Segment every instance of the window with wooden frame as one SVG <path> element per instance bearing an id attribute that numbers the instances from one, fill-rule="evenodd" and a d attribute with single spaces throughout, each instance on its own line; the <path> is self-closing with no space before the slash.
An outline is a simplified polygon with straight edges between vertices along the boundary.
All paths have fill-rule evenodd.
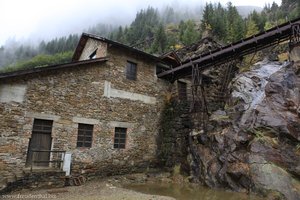
<path id="1" fill-rule="evenodd" d="M 130 61 L 127 61 L 126 70 L 126 78 L 130 80 L 136 80 L 137 76 L 137 64 Z"/>
<path id="2" fill-rule="evenodd" d="M 126 144 L 126 138 L 127 132 L 127 128 L 123 128 L 117 127 L 115 128 L 114 141 L 114 148 L 117 149 L 124 149 Z"/>
<path id="3" fill-rule="evenodd" d="M 78 147 L 91 147 L 92 145 L 93 126 L 94 125 L 87 124 L 83 124 L 79 123 L 78 128 L 77 146 Z"/>
<path id="4" fill-rule="evenodd" d="M 35 119 L 34 120 L 32 133 L 33 131 L 33 134 L 41 134 L 45 133 L 46 134 L 50 134 L 51 136 L 53 121 L 51 120 Z"/>

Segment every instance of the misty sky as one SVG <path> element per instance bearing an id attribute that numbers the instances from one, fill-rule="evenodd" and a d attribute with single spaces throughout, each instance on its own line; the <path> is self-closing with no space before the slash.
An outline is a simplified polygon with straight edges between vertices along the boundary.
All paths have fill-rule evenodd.
<path id="1" fill-rule="evenodd" d="M 77 33 L 84 27 L 88 27 L 99 22 L 107 24 L 121 24 L 128 23 L 133 20 L 137 11 L 150 5 L 154 7 L 154 8 L 166 5 L 180 5 L 193 4 L 198 5 L 205 4 L 206 0 L 0 0 L 0 46 L 4 44 L 9 38 L 19 40 L 26 40 L 29 38 L 34 38 L 33 40 L 47 39 L 72 33 Z M 273 0 L 252 0 L 243 1 L 239 0 L 231 0 L 234 6 L 245 5 L 259 6 L 262 7 L 267 3 L 271 4 Z M 211 0 L 210 2 L 220 2 L 224 5 L 230 0 Z M 280 4 L 282 0 L 274 0 L 276 3 Z"/>

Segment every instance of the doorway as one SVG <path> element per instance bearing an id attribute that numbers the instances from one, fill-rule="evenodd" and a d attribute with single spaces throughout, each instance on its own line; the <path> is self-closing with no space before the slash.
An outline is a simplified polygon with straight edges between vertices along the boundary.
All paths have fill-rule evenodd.
<path id="1" fill-rule="evenodd" d="M 27 157 L 26 166 L 30 166 L 32 163 L 32 166 L 36 166 L 47 167 L 49 166 L 50 157 L 50 153 L 52 141 L 52 137 L 51 137 L 53 121 L 51 120 L 34 119 L 32 134 L 32 135 L 30 139 L 27 153 Z"/>

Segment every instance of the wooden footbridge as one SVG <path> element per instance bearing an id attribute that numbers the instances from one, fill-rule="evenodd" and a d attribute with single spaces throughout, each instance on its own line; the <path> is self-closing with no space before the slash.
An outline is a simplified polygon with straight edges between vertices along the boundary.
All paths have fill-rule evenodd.
<path id="1" fill-rule="evenodd" d="M 280 43 L 281 42 L 289 40 L 291 47 L 300 43 L 300 18 L 299 18 L 292 21 L 290 21 L 265 31 L 231 44 L 201 55 L 189 61 L 187 61 L 180 66 L 163 72 L 157 75 L 160 78 L 165 78 L 171 80 L 175 80 L 192 74 L 192 65 L 198 65 L 200 72 L 211 67 L 225 63 L 230 61 L 258 51 L 263 49 Z"/>
<path id="2" fill-rule="evenodd" d="M 207 97 L 210 92 L 203 81 L 203 71 L 207 69 L 211 69 L 215 67 L 221 67 L 223 71 L 219 78 L 218 92 L 216 96 L 217 102 L 220 102 L 221 107 L 217 108 L 213 105 L 215 109 L 222 109 L 228 96 L 228 86 L 230 81 L 233 76 L 233 65 L 236 60 L 241 60 L 242 57 L 256 52 L 265 48 L 277 45 L 282 42 L 289 41 L 290 49 L 300 44 L 300 18 L 298 18 L 265 31 L 239 41 L 201 55 L 189 60 L 185 61 L 181 65 L 162 72 L 157 75 L 159 78 L 163 78 L 172 81 L 172 82 L 181 78 L 187 78 L 191 80 L 191 88 L 192 98 L 190 107 L 190 111 L 197 125 L 193 128 L 206 132 L 208 123 L 211 104 L 212 103 Z"/>

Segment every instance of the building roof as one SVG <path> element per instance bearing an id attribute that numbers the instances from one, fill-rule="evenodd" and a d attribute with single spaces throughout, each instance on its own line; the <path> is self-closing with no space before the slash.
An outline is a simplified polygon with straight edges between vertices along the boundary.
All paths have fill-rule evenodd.
<path id="1" fill-rule="evenodd" d="M 100 59 L 82 60 L 84 61 L 71 62 L 62 64 L 52 65 L 44 67 L 38 67 L 30 69 L 27 69 L 9 72 L 4 73 L 0 73 L 0 80 L 3 79 L 21 76 L 24 75 L 33 74 L 42 72 L 53 71 L 60 69 L 64 69 L 73 67 L 78 66 L 82 66 L 87 64 L 107 62 L 106 61 L 109 59 L 105 58 L 98 58 Z"/>
<path id="2" fill-rule="evenodd" d="M 136 48 L 111 40 L 110 40 L 106 38 L 91 34 L 85 33 L 83 33 L 80 39 L 73 55 L 72 61 L 76 61 L 79 60 L 81 54 L 89 38 L 104 42 L 110 44 L 110 45 L 125 49 L 132 52 L 140 55 L 145 56 L 151 59 L 158 60 L 156 61 L 160 61 L 162 60 L 158 57 L 140 50 Z"/>
<path id="3" fill-rule="evenodd" d="M 81 37 L 73 55 L 72 62 L 60 64 L 52 65 L 44 67 L 38 67 L 30 69 L 26 69 L 15 71 L 3 73 L 0 73 L 0 80 L 3 79 L 20 76 L 30 74 L 61 69 L 77 66 L 79 66 L 92 63 L 103 62 L 107 61 L 108 59 L 107 57 L 88 60 L 78 61 L 81 54 L 84 48 L 86 43 L 89 38 L 105 42 L 111 45 L 118 47 L 123 48 L 132 52 L 146 57 L 152 59 L 156 61 L 163 61 L 158 57 L 153 55 L 132 47 L 101 37 L 95 35 L 84 33 L 83 33 Z"/>

